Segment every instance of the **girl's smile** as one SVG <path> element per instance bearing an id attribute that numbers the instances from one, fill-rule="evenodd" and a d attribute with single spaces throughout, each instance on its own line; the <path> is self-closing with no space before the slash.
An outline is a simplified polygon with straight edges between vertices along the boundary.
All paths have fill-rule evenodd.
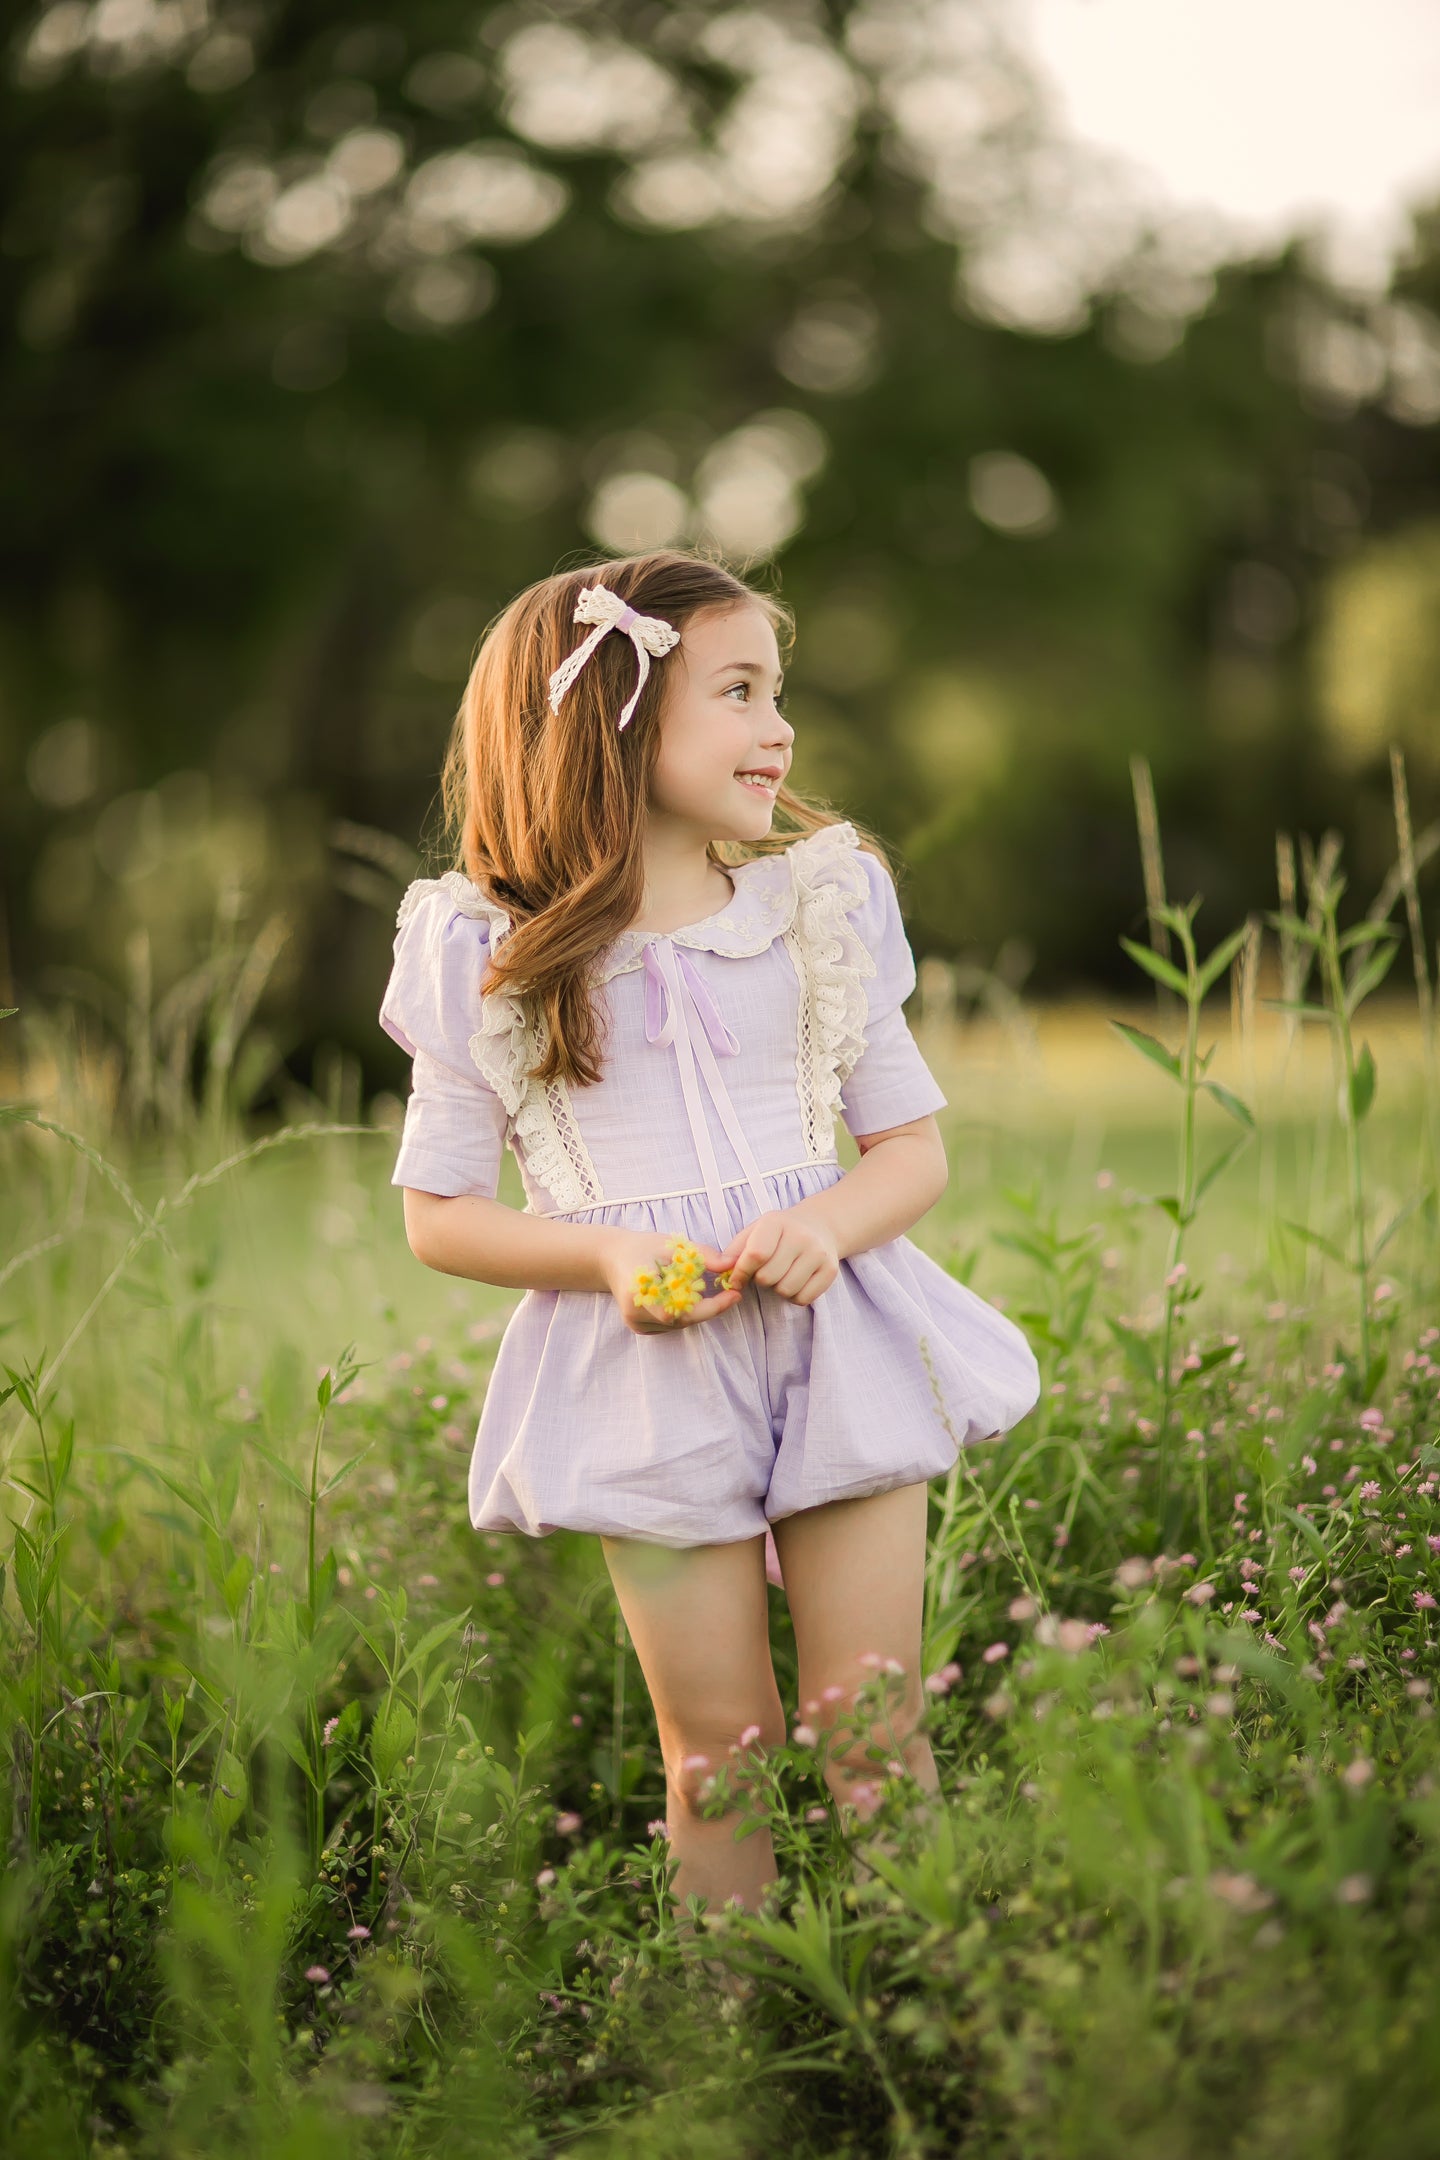
<path id="1" fill-rule="evenodd" d="M 671 669 L 661 724 L 661 742 L 651 787 L 650 836 L 660 855 L 670 858 L 662 870 L 661 884 L 673 877 L 674 857 L 691 858 L 714 839 L 752 840 L 757 837 L 756 811 L 763 813 L 766 826 L 792 759 L 794 730 L 780 708 L 783 674 L 774 628 L 762 608 L 742 604 L 729 610 L 708 610 L 687 622 L 679 650 L 664 664 Z"/>

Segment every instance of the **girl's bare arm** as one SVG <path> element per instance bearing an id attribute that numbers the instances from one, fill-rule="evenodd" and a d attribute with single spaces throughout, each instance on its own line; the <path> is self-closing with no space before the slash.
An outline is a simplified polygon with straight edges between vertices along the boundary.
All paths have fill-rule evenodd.
<path id="1" fill-rule="evenodd" d="M 502 1287 L 602 1292 L 610 1287 L 604 1264 L 613 1240 L 604 1226 L 551 1221 L 523 1213 L 498 1200 L 478 1195 L 444 1197 L 406 1187 L 404 1191 L 404 1220 L 411 1250 L 422 1263 L 438 1271 Z"/>
<path id="2" fill-rule="evenodd" d="M 935 1204 L 948 1185 L 948 1159 L 934 1114 L 882 1132 L 856 1137 L 862 1159 L 837 1182 L 799 1201 L 788 1213 L 824 1225 L 834 1239 L 839 1259 L 870 1249 L 905 1233 Z"/>
<path id="3" fill-rule="evenodd" d="M 549 1221 L 480 1195 L 444 1197 L 404 1188 L 405 1227 L 411 1250 L 422 1263 L 438 1271 L 500 1287 L 615 1292 L 618 1268 L 638 1266 L 656 1240 L 598 1225 Z M 798 1203 L 787 1213 L 825 1226 L 841 1259 L 903 1235 L 935 1202 L 948 1184 L 948 1161 L 934 1115 L 856 1140 L 862 1159 L 836 1183 Z M 725 1298 L 713 1302 L 713 1310 L 728 1309 Z M 707 1262 L 721 1257 L 705 1247 Z"/>
<path id="4" fill-rule="evenodd" d="M 416 1257 L 438 1271 L 502 1287 L 611 1294 L 623 1324 L 637 1335 L 667 1332 L 713 1319 L 740 1301 L 740 1287 L 699 1297 L 683 1315 L 659 1314 L 634 1302 L 636 1270 L 656 1268 L 675 1243 L 669 1233 L 548 1220 L 518 1211 L 497 1200 L 479 1195 L 441 1197 L 408 1187 L 403 1189 L 407 1238 Z M 718 1267 L 721 1255 L 708 1245 L 696 1246 L 707 1266 Z"/>

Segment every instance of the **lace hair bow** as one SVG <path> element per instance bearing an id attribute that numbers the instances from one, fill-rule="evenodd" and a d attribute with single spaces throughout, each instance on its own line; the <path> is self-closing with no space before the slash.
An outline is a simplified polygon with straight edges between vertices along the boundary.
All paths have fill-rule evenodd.
<path id="1" fill-rule="evenodd" d="M 662 657 L 680 640 L 680 632 L 661 618 L 639 614 L 615 592 L 603 584 L 581 589 L 572 620 L 595 625 L 590 634 L 549 677 L 549 700 L 551 712 L 558 714 L 561 700 L 605 635 L 612 630 L 626 631 L 635 647 L 638 663 L 638 678 L 634 691 L 619 716 L 617 732 L 627 727 L 648 677 L 651 656 Z"/>

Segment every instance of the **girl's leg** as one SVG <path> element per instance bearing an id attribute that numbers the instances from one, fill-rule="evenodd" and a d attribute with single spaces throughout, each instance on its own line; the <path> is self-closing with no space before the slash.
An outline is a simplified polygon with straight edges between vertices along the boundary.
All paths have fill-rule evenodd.
<path id="1" fill-rule="evenodd" d="M 667 1784 L 666 1820 L 679 1866 L 673 1887 L 678 1906 L 695 1893 L 714 1911 L 734 1896 L 752 1910 L 776 1874 L 771 1837 L 763 1828 L 737 1843 L 738 1811 L 716 1821 L 703 1818 L 701 1788 L 709 1772 L 737 1762 L 729 1753 L 749 1727 L 758 1727 L 758 1748 L 783 1744 L 786 1730 L 770 1654 L 763 1537 L 737 1543 L 673 1549 L 629 1539 L 601 1541 L 614 1588 L 639 1659 L 655 1713 Z"/>
<path id="2" fill-rule="evenodd" d="M 904 1671 L 903 1694 L 890 1697 L 889 1717 L 828 1757 L 826 1777 L 835 1799 L 852 1801 L 863 1820 L 878 1806 L 883 1767 L 865 1761 L 864 1748 L 871 1739 L 886 1747 L 888 1759 L 901 1761 L 925 1791 L 934 1794 L 939 1785 L 928 1737 L 915 1730 L 924 1703 L 921 1664 L 928 1486 L 921 1482 L 862 1499 L 835 1502 L 787 1516 L 772 1525 L 795 1631 L 802 1715 L 817 1729 L 836 1725 L 849 1713 L 856 1690 L 876 1673 L 865 1657 L 896 1660 Z"/>

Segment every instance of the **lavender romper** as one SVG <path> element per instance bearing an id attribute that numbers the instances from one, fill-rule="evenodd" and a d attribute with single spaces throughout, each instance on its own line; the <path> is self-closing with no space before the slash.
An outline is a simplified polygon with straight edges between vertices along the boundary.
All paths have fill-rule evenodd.
<path id="1" fill-rule="evenodd" d="M 728 872 L 736 890 L 723 910 L 674 932 L 624 931 L 597 958 L 593 977 L 610 1020 L 602 1081 L 584 1089 L 529 1078 L 543 1043 L 516 997 L 481 990 L 488 952 L 510 932 L 510 916 L 460 872 L 414 882 L 404 896 L 380 1023 L 413 1059 L 413 1085 L 392 1183 L 442 1195 L 496 1195 L 502 1146 L 513 1149 L 531 1214 L 684 1236 L 723 1249 L 750 1221 L 839 1182 L 833 1116 L 864 1136 L 947 1107 L 900 1009 L 917 981 L 892 879 L 843 820 Z M 542 1535 L 562 1527 L 680 1547 L 747 1540 L 794 1511 L 931 1479 L 951 1469 L 959 1446 L 1011 1430 L 1039 1398 L 1038 1364 L 1022 1330 L 902 1235 L 843 1260 L 836 1281 L 807 1307 L 752 1282 L 737 1305 L 709 1322 L 649 1336 L 625 1328 L 609 1293 L 528 1289 L 518 1301 L 499 1346 L 470 1464 L 469 1506 L 475 1528 Z"/>

